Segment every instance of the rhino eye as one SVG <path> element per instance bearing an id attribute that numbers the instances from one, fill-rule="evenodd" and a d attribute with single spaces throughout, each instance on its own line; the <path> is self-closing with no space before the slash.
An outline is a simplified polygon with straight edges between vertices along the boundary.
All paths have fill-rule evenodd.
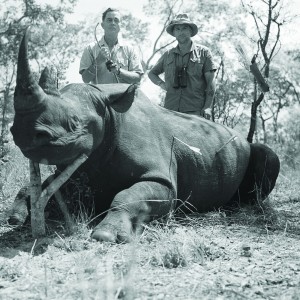
<path id="1" fill-rule="evenodd" d="M 80 122 L 79 118 L 76 116 L 72 117 L 72 118 L 68 120 L 68 124 L 71 131 L 73 131 L 77 130 L 80 126 L 81 123 Z"/>
<path id="2" fill-rule="evenodd" d="M 48 132 L 43 130 L 41 130 L 37 132 L 34 137 L 34 142 L 38 144 L 43 144 L 48 142 L 52 139 L 52 135 Z"/>

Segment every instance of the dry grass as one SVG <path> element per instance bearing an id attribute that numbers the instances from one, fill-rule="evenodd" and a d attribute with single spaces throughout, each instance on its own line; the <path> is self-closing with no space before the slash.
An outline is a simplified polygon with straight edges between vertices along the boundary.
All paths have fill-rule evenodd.
<path id="1" fill-rule="evenodd" d="M 268 200 L 255 206 L 239 208 L 233 211 L 222 210 L 209 213 L 174 217 L 163 221 L 159 220 L 146 225 L 141 236 L 137 236 L 132 243 L 116 245 L 96 242 L 90 239 L 91 230 L 88 226 L 88 215 L 83 212 L 78 216 L 78 231 L 71 236 L 66 236 L 63 223 L 56 221 L 48 221 L 49 238 L 38 241 L 32 240 L 29 226 L 18 229 L 11 228 L 3 222 L 1 231 L 0 262 L 0 299 L 181 299 L 300 299 L 300 239 L 300 189 L 300 172 L 283 169 L 275 189 Z M 10 170 L 2 187 L 4 204 L 0 208 L 3 213 L 22 184 L 27 178 L 28 168 L 26 162 L 16 160 L 10 162 Z M 23 167 L 14 168 L 13 164 Z"/>

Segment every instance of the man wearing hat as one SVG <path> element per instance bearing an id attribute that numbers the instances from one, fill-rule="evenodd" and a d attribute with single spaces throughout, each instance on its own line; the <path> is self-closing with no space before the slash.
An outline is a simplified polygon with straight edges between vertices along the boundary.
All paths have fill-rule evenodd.
<path id="1" fill-rule="evenodd" d="M 151 81 L 166 91 L 166 95 L 164 103 L 164 107 L 168 109 L 201 116 L 210 119 L 211 113 L 211 108 L 215 91 L 215 83 L 214 74 L 216 70 L 210 50 L 206 47 L 201 45 L 197 45 L 190 39 L 198 33 L 198 26 L 190 20 L 187 14 L 179 14 L 171 21 L 166 30 L 169 34 L 175 37 L 178 42 L 177 46 L 165 52 L 155 65 L 150 71 L 148 75 Z M 158 76 L 163 73 L 165 74 L 164 81 Z"/>

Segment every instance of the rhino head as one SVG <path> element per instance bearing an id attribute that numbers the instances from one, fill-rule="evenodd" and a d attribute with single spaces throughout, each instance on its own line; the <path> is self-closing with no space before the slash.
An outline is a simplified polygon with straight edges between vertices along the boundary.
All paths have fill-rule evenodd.
<path id="1" fill-rule="evenodd" d="M 22 40 L 19 51 L 17 71 L 17 79 L 14 97 L 14 103 L 15 113 L 14 122 L 11 130 L 15 144 L 19 147 L 24 155 L 28 158 L 36 162 L 47 164 L 69 164 L 82 154 L 88 155 L 98 147 L 103 139 L 104 135 L 104 125 L 105 121 L 104 116 L 105 109 L 99 104 L 104 103 L 103 99 L 116 99 L 116 92 L 109 95 L 100 92 L 91 100 L 89 89 L 97 89 L 85 84 L 71 84 L 59 91 L 56 82 L 56 75 L 53 69 L 46 67 L 42 73 L 39 82 L 37 83 L 30 69 L 27 50 L 29 30 L 27 29 Z"/>

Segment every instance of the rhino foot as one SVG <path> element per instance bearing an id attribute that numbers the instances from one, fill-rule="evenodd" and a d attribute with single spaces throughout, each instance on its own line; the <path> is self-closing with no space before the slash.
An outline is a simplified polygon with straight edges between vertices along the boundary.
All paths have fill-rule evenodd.
<path id="1" fill-rule="evenodd" d="M 12 215 L 11 215 L 8 220 L 8 224 L 10 225 L 19 226 L 23 225 L 25 223 L 27 215 L 25 218 L 23 215 L 21 215 L 16 213 Z"/>
<path id="2" fill-rule="evenodd" d="M 92 238 L 98 241 L 103 241 L 115 243 L 116 241 L 116 237 L 114 233 L 110 231 L 103 229 L 96 229 L 98 230 L 94 230 L 91 236 Z"/>
<path id="3" fill-rule="evenodd" d="M 91 236 L 92 238 L 98 241 L 102 241 L 115 243 L 120 242 L 118 243 L 126 242 L 124 243 L 130 242 L 131 238 L 131 234 L 120 230 L 118 230 L 115 228 L 110 228 L 107 226 L 102 227 L 104 228 L 95 228 Z"/>
<path id="4" fill-rule="evenodd" d="M 130 219 L 126 214 L 122 213 L 109 213 L 106 217 L 100 224 L 96 226 L 92 233 L 91 237 L 98 241 L 103 241 L 115 243 L 118 242 L 129 242 L 132 238 L 132 223 Z"/>

